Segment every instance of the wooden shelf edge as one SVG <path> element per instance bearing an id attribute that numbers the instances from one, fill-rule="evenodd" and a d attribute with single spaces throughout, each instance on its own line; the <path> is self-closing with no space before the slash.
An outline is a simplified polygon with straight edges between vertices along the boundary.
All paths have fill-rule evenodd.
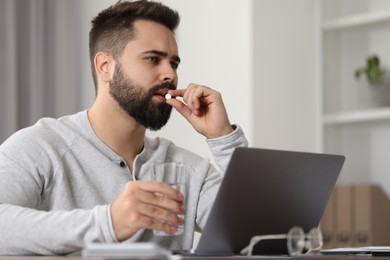
<path id="1" fill-rule="evenodd" d="M 323 125 L 327 126 L 338 125 L 357 123 L 361 123 L 374 121 L 389 120 L 390 122 L 390 107 L 385 107 L 387 108 L 382 108 L 366 110 L 347 112 L 325 115 L 323 118 Z"/>
<path id="2" fill-rule="evenodd" d="M 326 21 L 323 22 L 322 26 L 322 30 L 326 32 L 327 31 L 346 29 L 355 27 L 360 26 L 372 24 L 385 21 L 390 21 L 390 10 L 386 10 L 386 11 L 377 12 L 368 14 L 363 14 L 351 16 L 343 18 Z"/>

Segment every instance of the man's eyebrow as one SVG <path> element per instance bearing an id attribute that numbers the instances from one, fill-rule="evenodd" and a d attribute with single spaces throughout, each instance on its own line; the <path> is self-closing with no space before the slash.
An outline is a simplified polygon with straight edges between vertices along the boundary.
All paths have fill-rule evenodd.
<path id="1" fill-rule="evenodd" d="M 166 57 L 169 55 L 165 52 L 156 50 L 150 50 L 148 51 L 143 52 L 146 54 L 151 53 L 159 56 Z M 173 57 L 172 55 L 172 60 L 176 61 L 176 62 L 180 63 L 181 60 L 179 56 L 174 55 Z"/>

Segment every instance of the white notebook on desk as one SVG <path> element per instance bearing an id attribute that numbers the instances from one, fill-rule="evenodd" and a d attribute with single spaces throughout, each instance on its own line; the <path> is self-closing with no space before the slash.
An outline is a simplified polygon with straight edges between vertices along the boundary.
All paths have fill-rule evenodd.
<path id="1" fill-rule="evenodd" d="M 84 248 L 82 252 L 82 257 L 108 257 L 111 259 L 115 258 L 116 259 L 172 259 L 174 258 L 168 250 L 154 243 L 145 242 L 143 243 L 93 243 L 87 244 Z"/>
<path id="2" fill-rule="evenodd" d="M 321 253 L 329 255 L 348 255 L 365 254 L 369 254 L 375 256 L 390 256 L 390 246 L 369 246 L 367 247 L 349 247 L 339 248 L 327 249 L 321 250 Z"/>

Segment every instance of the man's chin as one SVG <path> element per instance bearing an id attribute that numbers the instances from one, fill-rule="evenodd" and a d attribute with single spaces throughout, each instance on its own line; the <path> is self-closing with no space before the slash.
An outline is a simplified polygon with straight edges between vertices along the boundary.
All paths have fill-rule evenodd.
<path id="1" fill-rule="evenodd" d="M 147 129 L 151 131 L 158 131 L 162 129 L 168 122 L 169 121 L 169 117 L 165 120 L 153 120 L 153 122 L 152 123 L 148 122 L 141 122 L 137 120 L 140 124 L 141 124 Z"/>
<path id="2" fill-rule="evenodd" d="M 147 129 L 151 131 L 156 131 L 154 132 L 161 130 L 165 125 L 165 124 L 161 126 L 146 126 Z"/>

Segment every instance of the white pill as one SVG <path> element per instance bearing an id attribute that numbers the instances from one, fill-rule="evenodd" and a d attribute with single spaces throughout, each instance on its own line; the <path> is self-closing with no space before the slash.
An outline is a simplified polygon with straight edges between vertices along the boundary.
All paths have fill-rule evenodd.
<path id="1" fill-rule="evenodd" d="M 166 94 L 165 97 L 165 99 L 171 99 L 173 97 L 169 94 Z"/>

